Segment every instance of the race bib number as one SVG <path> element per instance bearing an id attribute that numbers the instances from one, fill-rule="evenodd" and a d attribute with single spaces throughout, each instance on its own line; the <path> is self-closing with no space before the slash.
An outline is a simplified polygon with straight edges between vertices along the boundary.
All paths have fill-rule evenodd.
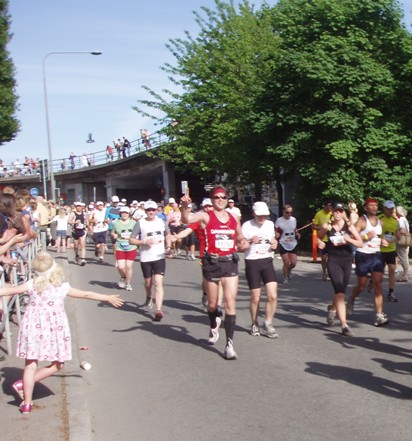
<path id="1" fill-rule="evenodd" d="M 284 242 L 286 243 L 290 243 L 294 242 L 295 238 L 295 235 L 293 231 L 292 233 L 285 233 L 284 238 Z"/>
<path id="2" fill-rule="evenodd" d="M 80 223 L 77 223 L 75 226 L 76 229 L 83 229 L 85 228 L 84 224 Z"/>
<path id="3" fill-rule="evenodd" d="M 343 235 L 333 235 L 335 236 L 330 236 L 329 239 L 334 246 L 340 246 L 346 244 L 346 242 Z"/>
<path id="4" fill-rule="evenodd" d="M 265 242 L 261 243 L 255 244 L 255 252 L 258 254 L 265 254 L 269 252 L 270 250 L 270 245 L 268 242 Z"/>
<path id="5" fill-rule="evenodd" d="M 223 251 L 227 251 L 234 248 L 234 240 L 229 238 L 216 238 L 216 240 L 215 244 L 216 248 L 221 250 Z"/>
<path id="6" fill-rule="evenodd" d="M 380 248 L 381 244 L 381 239 L 378 237 L 373 237 L 369 242 L 368 246 L 372 248 Z"/>

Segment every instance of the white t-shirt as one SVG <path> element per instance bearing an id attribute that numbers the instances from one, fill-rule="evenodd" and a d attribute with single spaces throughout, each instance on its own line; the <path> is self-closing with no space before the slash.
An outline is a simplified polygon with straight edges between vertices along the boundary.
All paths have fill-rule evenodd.
<path id="1" fill-rule="evenodd" d="M 58 215 L 54 217 L 53 222 L 57 222 L 56 230 L 61 231 L 67 231 L 68 227 L 68 225 L 69 215 L 65 215 L 64 217 L 61 217 Z"/>
<path id="2" fill-rule="evenodd" d="M 253 260 L 267 258 L 273 258 L 274 253 L 271 247 L 270 243 L 275 236 L 275 232 L 274 223 L 269 220 L 265 220 L 261 227 L 256 224 L 254 219 L 251 220 L 246 222 L 242 226 L 242 232 L 245 238 L 249 241 L 253 236 L 258 236 L 260 240 L 259 243 L 252 243 L 249 249 L 245 250 L 245 259 Z"/>
<path id="3" fill-rule="evenodd" d="M 145 219 L 141 219 L 137 221 L 132 232 L 132 237 L 140 239 L 144 241 L 148 239 L 154 239 L 155 243 L 150 246 L 145 244 L 140 245 L 140 262 L 150 262 L 163 259 L 165 258 L 165 234 L 169 234 L 169 228 L 162 219 L 155 217 L 153 221 L 149 221 Z"/>
<path id="4" fill-rule="evenodd" d="M 410 230 L 409 223 L 406 217 L 402 216 L 399 218 L 398 225 L 399 229 L 405 229 L 409 234 Z"/>
<path id="5" fill-rule="evenodd" d="M 98 210 L 98 209 L 93 212 L 92 216 L 93 222 L 93 233 L 97 233 L 107 231 L 108 227 L 108 225 L 105 221 L 105 210 Z"/>
<path id="6" fill-rule="evenodd" d="M 241 216 L 241 212 L 239 208 L 234 206 L 235 207 L 231 208 L 227 207 L 226 210 L 227 212 L 232 213 L 230 214 L 237 216 L 240 220 Z"/>
<path id="7" fill-rule="evenodd" d="M 278 218 L 275 224 L 275 228 L 279 228 L 282 232 L 279 242 L 285 250 L 290 251 L 294 249 L 297 245 L 297 240 L 295 235 L 295 231 L 297 226 L 297 222 L 295 217 L 292 216 L 288 219 L 282 217 Z"/>

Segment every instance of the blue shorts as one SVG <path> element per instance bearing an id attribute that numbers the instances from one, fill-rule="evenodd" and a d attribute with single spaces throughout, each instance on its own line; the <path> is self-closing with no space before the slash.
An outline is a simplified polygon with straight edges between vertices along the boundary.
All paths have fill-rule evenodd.
<path id="1" fill-rule="evenodd" d="M 360 252 L 356 252 L 355 257 L 356 271 L 356 275 L 360 277 L 364 277 L 373 272 L 383 273 L 384 269 L 384 266 L 382 258 L 381 253 L 368 254 Z"/>
<path id="2" fill-rule="evenodd" d="M 106 239 L 107 233 L 106 231 L 102 231 L 102 232 L 93 233 L 93 239 L 96 245 L 97 244 L 104 244 L 106 243 Z"/>
<path id="3" fill-rule="evenodd" d="M 57 230 L 56 232 L 56 236 L 59 238 L 65 239 L 67 236 L 67 230 Z"/>

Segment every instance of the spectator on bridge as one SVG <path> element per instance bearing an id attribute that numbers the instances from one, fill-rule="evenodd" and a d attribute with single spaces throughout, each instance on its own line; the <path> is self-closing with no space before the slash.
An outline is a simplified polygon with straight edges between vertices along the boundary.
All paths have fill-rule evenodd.
<path id="1" fill-rule="evenodd" d="M 150 133 L 148 129 L 142 129 L 141 132 L 141 136 L 143 143 L 143 144 L 147 151 L 151 146 L 150 139 Z"/>
<path id="2" fill-rule="evenodd" d="M 124 137 L 123 138 L 123 143 L 124 157 L 129 156 L 130 156 L 131 142 L 130 144 L 129 140 Z M 127 150 L 127 154 L 126 156 L 126 152 Z"/>
<path id="3" fill-rule="evenodd" d="M 67 168 L 66 159 L 62 159 L 61 162 L 61 170 L 63 171 L 67 170 Z"/>
<path id="4" fill-rule="evenodd" d="M 72 151 L 69 157 L 70 163 L 70 169 L 73 170 L 75 169 L 75 160 L 76 156 Z"/>
<path id="5" fill-rule="evenodd" d="M 21 165 L 19 159 L 16 159 L 16 161 L 14 161 L 13 165 L 15 172 L 15 174 L 19 175 L 23 174 L 22 173 Z"/>
<path id="6" fill-rule="evenodd" d="M 106 160 L 109 162 L 114 160 L 114 154 L 113 156 L 114 151 L 113 147 L 109 145 L 107 145 L 106 150 Z"/>
<path id="7" fill-rule="evenodd" d="M 113 141 L 113 143 L 117 153 L 117 160 L 121 159 L 122 155 L 122 144 L 119 138 L 117 141 Z"/>
<path id="8" fill-rule="evenodd" d="M 83 153 L 80 157 L 81 168 L 82 167 L 87 167 L 89 166 L 87 157 L 85 153 Z"/>
<path id="9" fill-rule="evenodd" d="M 117 295 L 106 295 L 74 288 L 64 281 L 64 273 L 62 267 L 57 264 L 48 253 L 42 252 L 35 257 L 32 265 L 34 272 L 34 277 L 30 281 L 14 286 L 7 286 L 0 288 L 0 296 L 14 295 L 28 292 L 31 300 L 28 304 L 20 326 L 17 344 L 17 356 L 25 359 L 24 378 L 18 380 L 11 386 L 22 400 L 19 409 L 22 414 L 30 414 L 33 406 L 32 397 L 35 383 L 44 380 L 62 369 L 66 361 L 72 358 L 70 329 L 64 307 L 64 300 L 66 296 L 103 302 L 107 302 L 116 307 L 123 306 L 123 300 Z M 49 365 L 38 369 L 38 361 L 48 361 Z"/>

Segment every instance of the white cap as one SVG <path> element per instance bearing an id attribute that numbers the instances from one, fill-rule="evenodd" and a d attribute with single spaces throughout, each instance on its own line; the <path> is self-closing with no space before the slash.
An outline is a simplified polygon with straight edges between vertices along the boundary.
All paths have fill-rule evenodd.
<path id="1" fill-rule="evenodd" d="M 255 202 L 253 206 L 253 210 L 256 215 L 258 216 L 262 216 L 266 215 L 266 216 L 270 215 L 270 213 L 267 204 L 264 202 Z"/>
<path id="2" fill-rule="evenodd" d="M 138 201 L 137 200 L 133 200 L 131 204 L 132 205 L 138 205 Z"/>
<path id="3" fill-rule="evenodd" d="M 146 202 L 145 201 L 144 208 L 145 210 L 152 209 L 158 210 L 157 209 L 158 206 L 157 203 L 151 200 L 150 200 Z"/>
<path id="4" fill-rule="evenodd" d="M 121 200 L 122 203 L 127 203 L 127 199 L 123 198 Z"/>
<path id="5" fill-rule="evenodd" d="M 145 201 L 141 201 L 140 200 L 139 205 L 145 205 Z"/>
<path id="6" fill-rule="evenodd" d="M 94 204 L 89 204 L 88 208 L 94 208 Z"/>
<path id="7" fill-rule="evenodd" d="M 228 202 L 229 203 L 234 203 L 234 200 L 233 199 L 229 199 Z"/>
<path id="8" fill-rule="evenodd" d="M 210 198 L 204 198 L 202 202 L 202 205 L 203 207 L 208 205 L 211 206 L 212 206 L 212 203 Z"/>
<path id="9" fill-rule="evenodd" d="M 96 204 L 96 206 L 103 205 L 105 204 L 101 201 L 97 201 Z"/>
<path id="10" fill-rule="evenodd" d="M 119 202 L 119 197 L 115 195 L 113 197 L 112 195 L 111 201 L 114 202 Z"/>
<path id="11" fill-rule="evenodd" d="M 169 205 L 170 204 L 172 204 L 176 203 L 175 199 L 172 197 L 171 196 L 168 200 Z"/>
<path id="12" fill-rule="evenodd" d="M 125 206 L 122 206 L 120 209 L 120 213 L 125 212 L 130 214 L 130 210 L 129 207 Z"/>
<path id="13" fill-rule="evenodd" d="M 79 201 L 76 201 L 72 204 L 75 206 L 80 206 L 83 204 Z"/>

